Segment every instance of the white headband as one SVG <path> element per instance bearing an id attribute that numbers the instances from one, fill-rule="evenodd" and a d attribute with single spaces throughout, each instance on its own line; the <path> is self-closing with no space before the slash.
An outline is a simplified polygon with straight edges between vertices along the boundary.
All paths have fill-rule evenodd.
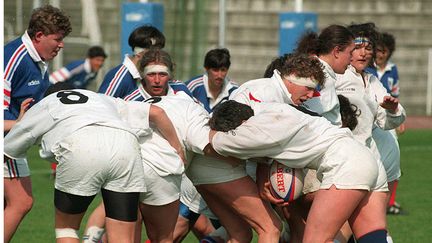
<path id="1" fill-rule="evenodd" d="M 304 86 L 315 89 L 318 83 L 311 78 L 298 77 L 292 74 L 291 75 L 285 76 L 283 77 L 286 79 L 290 81 L 295 84 L 302 86 Z"/>
<path id="2" fill-rule="evenodd" d="M 145 66 L 143 73 L 144 76 L 150 73 L 164 73 L 168 74 L 169 77 L 170 75 L 170 73 L 167 66 L 162 65 L 152 64 L 153 65 L 149 65 Z"/>
<path id="3" fill-rule="evenodd" d="M 140 53 L 146 50 L 147 50 L 149 49 L 139 47 L 135 47 L 133 50 L 133 51 L 135 55 Z"/>

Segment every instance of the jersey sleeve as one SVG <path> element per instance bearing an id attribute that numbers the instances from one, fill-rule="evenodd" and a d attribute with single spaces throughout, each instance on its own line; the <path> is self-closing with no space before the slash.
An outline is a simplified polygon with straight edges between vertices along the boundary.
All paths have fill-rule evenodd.
<path id="1" fill-rule="evenodd" d="M 188 108 L 187 113 L 187 120 L 186 145 L 188 149 L 194 152 L 199 154 L 203 154 L 203 150 L 209 143 L 209 133 L 210 129 L 208 125 L 208 114 L 206 110 L 197 103 L 191 102 Z"/>
<path id="2" fill-rule="evenodd" d="M 65 67 L 62 67 L 62 68 L 50 74 L 49 79 L 52 84 L 54 84 L 58 82 L 62 82 L 68 79 L 72 76 L 71 72 Z"/>
<path id="3" fill-rule="evenodd" d="M 4 138 L 4 153 L 9 157 L 15 159 L 20 158 L 24 158 L 28 149 L 35 144 L 37 140 L 54 126 L 55 122 L 44 105 L 37 104 L 26 112 L 22 119 L 16 124 Z"/>
<path id="4" fill-rule="evenodd" d="M 405 121 L 406 117 L 406 113 L 402 105 L 398 103 L 398 107 L 396 113 L 392 113 L 385 109 L 380 106 L 378 107 L 376 119 L 376 125 L 381 128 L 385 130 L 393 129 L 399 126 Z M 372 84 L 371 90 L 373 91 L 376 98 L 379 103 L 383 102 L 385 96 L 391 96 L 387 92 L 386 88 L 382 84 L 375 76 L 371 76 L 371 86 Z"/>

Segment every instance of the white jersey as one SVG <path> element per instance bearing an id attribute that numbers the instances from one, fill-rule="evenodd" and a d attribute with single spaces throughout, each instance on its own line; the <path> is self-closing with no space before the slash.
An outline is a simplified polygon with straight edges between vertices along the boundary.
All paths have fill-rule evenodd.
<path id="1" fill-rule="evenodd" d="M 393 129 L 400 125 L 405 119 L 405 112 L 403 107 L 399 104 L 397 112 L 394 114 L 383 108 L 379 104 L 383 102 L 384 96 L 390 96 L 379 80 L 375 76 L 368 73 L 363 77 L 361 74 L 357 73 L 353 66 L 349 66 L 343 75 L 337 75 L 336 88 L 336 92 L 348 98 L 352 104 L 356 105 L 359 110 L 358 123 L 357 127 L 353 131 L 355 138 L 360 142 L 368 147 L 373 147 L 372 131 L 374 124 L 385 130 Z"/>
<path id="2" fill-rule="evenodd" d="M 334 71 L 329 64 L 319 58 L 324 67 L 324 72 L 326 76 L 323 88 L 322 86 L 320 92 L 319 90 L 320 95 L 307 100 L 303 102 L 302 106 L 321 115 L 327 119 L 333 124 L 337 126 L 341 126 L 342 125 L 339 102 L 337 96 L 335 86 L 336 79 L 336 75 Z"/>
<path id="3" fill-rule="evenodd" d="M 185 153 L 187 161 L 190 162 L 193 158 L 193 153 L 203 154 L 204 147 L 209 143 L 209 137 L 208 114 L 206 110 L 198 104 L 193 101 L 185 92 L 180 92 L 167 96 L 155 97 L 147 101 L 162 108 L 170 119 L 172 121 Z M 147 163 L 161 176 L 165 176 L 171 174 L 182 174 L 184 171 L 183 163 L 168 142 L 156 131 L 153 135 L 144 139 L 141 148 L 143 160 Z"/>
<path id="4" fill-rule="evenodd" d="M 293 104 L 291 97 L 291 95 L 285 85 L 280 75 L 279 71 L 274 70 L 274 75 L 270 78 L 265 78 L 253 80 L 247 82 L 243 84 L 231 94 L 230 99 L 244 104 L 251 105 L 257 102 L 267 102 L 282 103 Z"/>
<path id="5" fill-rule="evenodd" d="M 37 140 L 41 139 L 42 154 L 46 157 L 53 157 L 52 148 L 63 139 L 81 128 L 91 125 L 97 125 L 110 127 L 127 131 L 137 137 L 147 135 L 152 131 L 149 126 L 149 113 L 150 105 L 139 102 L 127 102 L 121 99 L 110 97 L 87 90 L 69 90 L 51 94 L 29 109 L 25 114 L 21 121 L 17 123 L 5 138 L 5 143 L 4 151 L 6 155 L 12 158 L 25 158 L 25 153 Z"/>
<path id="6" fill-rule="evenodd" d="M 237 128 L 227 133 L 219 132 L 213 137 L 212 145 L 217 152 L 226 156 L 233 156 L 242 159 L 247 159 L 257 157 L 269 157 L 277 160 L 292 168 L 306 168 L 317 169 L 323 156 L 331 144 L 343 137 L 352 137 L 352 133 L 346 128 L 341 128 L 332 125 L 329 121 L 322 117 L 314 117 L 306 114 L 287 104 L 273 103 L 256 103 L 252 105 L 256 115 L 251 117 L 247 121 Z"/>

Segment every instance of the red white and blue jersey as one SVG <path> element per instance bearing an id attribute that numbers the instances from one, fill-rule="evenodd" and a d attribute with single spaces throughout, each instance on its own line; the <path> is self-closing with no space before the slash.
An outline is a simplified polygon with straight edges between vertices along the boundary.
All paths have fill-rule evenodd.
<path id="1" fill-rule="evenodd" d="M 100 93 L 107 94 L 105 95 L 121 98 L 125 97 L 137 89 L 137 85 L 140 81 L 141 77 L 134 63 L 130 59 L 126 54 L 123 63 L 112 69 L 106 74 L 102 83 L 98 91 Z"/>
<path id="2" fill-rule="evenodd" d="M 86 89 L 90 82 L 92 82 L 97 76 L 97 72 L 92 72 L 89 58 L 82 60 L 77 60 L 70 63 L 58 70 L 54 72 L 50 75 L 50 83 L 65 82 L 70 83 L 74 88 L 79 89 Z"/>
<path id="3" fill-rule="evenodd" d="M 43 61 L 34 47 L 30 38 L 26 31 L 23 36 L 12 41 L 4 46 L 4 120 L 16 120 L 19 115 L 21 103 L 28 98 L 33 98 L 35 103 L 42 99 L 45 92 L 49 85 L 50 85 L 47 71 L 48 67 L 46 63 Z"/>
<path id="4" fill-rule="evenodd" d="M 234 90 L 238 88 L 238 85 L 227 78 L 225 78 L 223 86 L 221 92 L 218 97 L 214 98 L 211 94 L 209 90 L 208 77 L 207 73 L 196 77 L 190 80 L 185 82 L 187 87 L 195 98 L 199 101 L 208 112 L 211 113 L 213 109 L 216 105 L 221 103 L 229 99 L 229 97 Z"/>
<path id="5" fill-rule="evenodd" d="M 381 82 L 386 89 L 389 94 L 394 97 L 398 97 L 400 92 L 399 87 L 399 80 L 398 71 L 396 66 L 394 63 L 388 62 L 384 70 L 383 71 L 379 71 L 376 67 L 370 67 L 365 70 L 370 73 L 371 73 L 377 77 Z"/>

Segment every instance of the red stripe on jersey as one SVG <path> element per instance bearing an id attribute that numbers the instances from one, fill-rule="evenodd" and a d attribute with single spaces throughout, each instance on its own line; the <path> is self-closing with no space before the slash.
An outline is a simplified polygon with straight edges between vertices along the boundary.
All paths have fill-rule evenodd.
<path id="1" fill-rule="evenodd" d="M 67 77 L 66 73 L 63 73 L 65 72 L 61 69 L 57 72 L 64 78 L 62 79 L 67 79 Z"/>
<path id="2" fill-rule="evenodd" d="M 12 66 L 14 66 L 14 62 L 15 64 L 17 58 L 25 48 L 25 46 L 23 43 L 15 52 L 12 57 L 10 61 L 9 60 L 8 65 L 6 69 L 4 75 L 5 80 L 6 78 L 9 74 L 9 73 L 11 70 Z"/>
<path id="3" fill-rule="evenodd" d="M 187 86 L 187 88 L 191 90 L 195 89 L 194 85 L 195 86 L 201 83 L 203 83 L 203 77 L 201 77 L 199 78 L 194 80 L 190 82 Z"/>
<path id="4" fill-rule="evenodd" d="M 4 95 L 10 97 L 11 93 L 10 90 L 8 90 L 4 89 Z"/>
<path id="5" fill-rule="evenodd" d="M 9 107 L 9 102 L 5 100 L 4 101 L 4 107 Z"/>
<path id="6" fill-rule="evenodd" d="M 320 92 L 316 90 L 315 90 L 313 94 L 313 97 L 319 97 L 320 96 Z"/>
<path id="7" fill-rule="evenodd" d="M 16 168 L 14 167 L 14 163 L 13 159 L 9 159 L 8 162 L 9 167 L 11 171 L 11 176 L 15 177 L 16 175 Z"/>
<path id="8" fill-rule="evenodd" d="M 261 100 L 257 99 L 250 93 L 249 94 L 249 99 L 256 102 L 261 102 Z"/>
<path id="9" fill-rule="evenodd" d="M 120 75 L 126 67 L 127 66 L 122 65 L 120 69 L 117 72 L 111 82 L 106 92 L 104 93 L 108 95 L 112 92 L 112 90 L 118 80 Z"/>

